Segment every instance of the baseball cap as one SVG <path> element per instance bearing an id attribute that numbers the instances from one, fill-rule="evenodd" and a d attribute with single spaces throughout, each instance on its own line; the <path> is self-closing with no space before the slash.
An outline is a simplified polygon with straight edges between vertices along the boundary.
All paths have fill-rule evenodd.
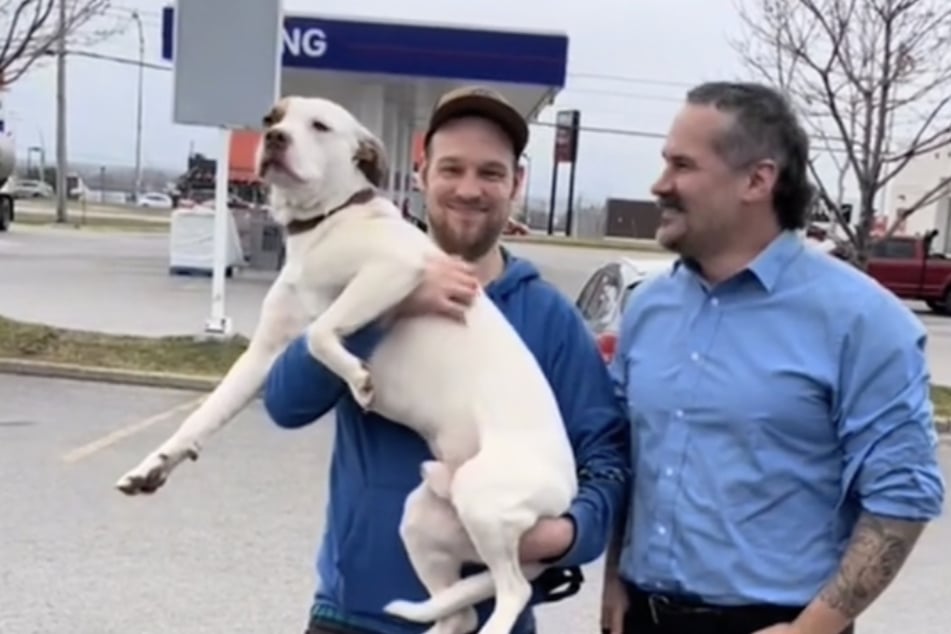
<path id="1" fill-rule="evenodd" d="M 519 112 L 498 92 L 483 86 L 466 86 L 447 92 L 441 97 L 432 111 L 425 137 L 427 144 L 434 133 L 447 122 L 458 117 L 477 116 L 491 120 L 501 127 L 511 139 L 517 156 L 522 154 L 527 144 L 529 136 L 528 124 Z"/>

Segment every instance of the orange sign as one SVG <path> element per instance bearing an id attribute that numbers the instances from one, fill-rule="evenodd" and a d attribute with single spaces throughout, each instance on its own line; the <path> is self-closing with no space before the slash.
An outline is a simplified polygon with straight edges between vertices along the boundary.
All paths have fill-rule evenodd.
<path id="1" fill-rule="evenodd" d="M 256 150 L 261 137 L 261 133 L 253 130 L 234 130 L 231 135 L 231 140 L 229 158 L 229 180 L 234 181 L 256 182 L 258 180 L 255 163 Z"/>

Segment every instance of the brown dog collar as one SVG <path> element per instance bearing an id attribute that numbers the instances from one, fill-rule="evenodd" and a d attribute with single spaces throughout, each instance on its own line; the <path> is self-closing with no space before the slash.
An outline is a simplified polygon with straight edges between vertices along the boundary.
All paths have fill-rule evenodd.
<path id="1" fill-rule="evenodd" d="M 301 220 L 293 220 L 286 224 L 285 229 L 289 235 L 295 235 L 309 231 L 315 228 L 327 218 L 353 204 L 361 204 L 369 202 L 376 196 L 376 192 L 372 189 L 368 188 L 357 192 L 348 199 L 342 204 L 321 215 Z"/>

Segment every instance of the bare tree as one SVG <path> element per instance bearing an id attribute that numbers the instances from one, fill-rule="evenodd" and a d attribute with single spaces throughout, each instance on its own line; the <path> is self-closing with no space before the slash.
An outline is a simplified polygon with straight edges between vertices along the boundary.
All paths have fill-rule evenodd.
<path id="1" fill-rule="evenodd" d="M 877 196 L 917 156 L 933 152 L 951 144 L 951 4 L 945 0 L 748 0 L 737 0 L 745 34 L 733 44 L 747 66 L 765 80 L 784 88 L 811 129 L 816 148 L 827 151 L 835 163 L 838 177 L 834 191 L 821 179 L 813 161 L 812 174 L 821 199 L 834 212 L 854 251 L 857 265 L 867 264 Z M 909 201 L 882 237 L 891 236 L 909 215 L 951 192 L 951 175 L 929 185 L 917 200 Z M 853 176 L 859 193 L 857 224 L 853 227 L 845 222 L 839 209 L 847 176 Z"/>
<path id="2" fill-rule="evenodd" d="M 0 0 L 0 33 L 4 38 L 0 45 L 0 80 L 4 86 L 12 84 L 46 56 L 54 53 L 56 43 L 64 30 L 68 46 L 90 45 L 115 32 L 114 28 L 91 29 L 90 24 L 93 19 L 103 15 L 110 6 L 111 0 Z M 66 2 L 66 22 L 62 30 L 55 10 L 59 2 Z"/>

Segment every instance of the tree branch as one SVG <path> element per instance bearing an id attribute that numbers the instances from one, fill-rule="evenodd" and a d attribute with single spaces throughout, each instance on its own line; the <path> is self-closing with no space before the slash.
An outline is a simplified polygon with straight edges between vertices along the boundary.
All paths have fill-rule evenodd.
<path id="1" fill-rule="evenodd" d="M 68 46 L 75 44 L 74 40 L 88 31 L 91 23 L 102 16 L 110 6 L 111 0 L 67 0 L 65 26 L 61 29 L 58 17 L 53 15 L 53 10 L 60 0 L 0 0 L 0 29 L 6 32 L 6 39 L 0 53 L 0 79 L 4 85 L 11 85 L 32 68 L 40 59 L 54 51 L 56 45 L 61 36 L 65 36 Z M 91 40 L 98 41 L 119 32 L 118 28 L 100 29 Z"/>
<path id="2" fill-rule="evenodd" d="M 915 157 L 951 145 L 951 5 L 937 0 L 751 0 L 738 10 L 747 33 L 741 45 L 735 47 L 748 68 L 764 80 L 781 87 L 797 105 L 817 142 L 816 148 L 832 155 L 842 189 L 847 175 L 851 175 L 859 188 L 858 227 L 846 230 L 861 262 L 869 246 L 877 193 L 903 171 Z M 948 189 L 948 181 L 942 180 L 925 190 L 914 205 L 908 206 L 893 227 Z M 843 224 L 838 208 L 813 163 L 809 168 L 822 200 Z M 834 144 L 844 159 L 832 152 Z"/>

